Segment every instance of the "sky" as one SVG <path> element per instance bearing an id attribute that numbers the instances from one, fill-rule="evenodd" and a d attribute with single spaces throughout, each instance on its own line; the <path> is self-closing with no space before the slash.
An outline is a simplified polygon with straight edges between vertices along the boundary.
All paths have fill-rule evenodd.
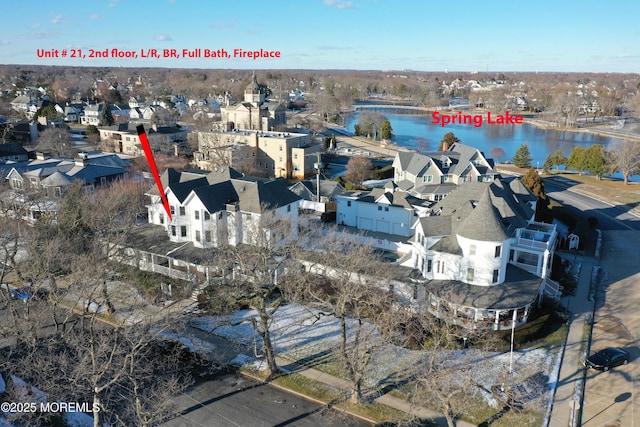
<path id="1" fill-rule="evenodd" d="M 80 2 L 32 0 L 24 3 L 14 2 L 3 7 L 3 24 L 0 28 L 0 64 L 19 64 L 226 69 L 331 69 L 440 71 L 640 72 L 640 28 L 637 24 L 640 2 L 623 0 L 562 0 L 515 1 L 371 0 L 251 0 L 229 1 L 175 0 L 96 0 Z M 251 59 L 234 56 L 234 50 L 279 52 L 279 57 Z M 215 53 L 226 51 L 230 57 L 204 57 L 206 49 Z M 199 57 L 183 56 L 183 48 L 188 50 Z M 164 57 L 165 49 L 169 55 L 173 48 L 177 57 Z M 123 57 L 128 51 L 136 57 Z"/>

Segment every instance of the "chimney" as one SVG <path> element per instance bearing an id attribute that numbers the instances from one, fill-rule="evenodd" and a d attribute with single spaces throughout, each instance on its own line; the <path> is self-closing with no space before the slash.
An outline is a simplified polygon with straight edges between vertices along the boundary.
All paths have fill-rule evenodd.
<path id="1" fill-rule="evenodd" d="M 46 160 L 50 158 L 50 156 L 48 153 L 42 152 L 36 152 L 36 159 L 39 160 Z"/>
<path id="2" fill-rule="evenodd" d="M 448 151 L 449 147 L 447 142 L 443 142 L 442 151 Z"/>
<path id="3" fill-rule="evenodd" d="M 86 153 L 80 153 L 79 152 L 78 157 L 74 158 L 74 160 L 75 166 L 82 167 L 86 166 L 87 165 L 89 161 L 88 157 Z"/>

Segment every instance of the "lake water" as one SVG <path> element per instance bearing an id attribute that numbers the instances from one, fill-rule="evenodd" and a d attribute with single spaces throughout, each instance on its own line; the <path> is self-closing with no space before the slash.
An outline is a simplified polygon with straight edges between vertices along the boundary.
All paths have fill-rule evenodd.
<path id="1" fill-rule="evenodd" d="M 492 147 L 501 147 L 507 155 L 501 161 L 510 160 L 521 145 L 527 143 L 533 160 L 532 165 L 541 167 L 547 155 L 552 153 L 559 149 L 568 157 L 574 146 L 582 146 L 586 148 L 594 144 L 600 144 L 606 146 L 617 139 L 584 132 L 558 131 L 541 129 L 529 124 L 515 125 L 487 125 L 486 121 L 481 127 L 476 128 L 472 125 L 449 124 L 444 127 L 440 125 L 433 125 L 431 115 L 412 115 L 383 113 L 391 123 L 394 136 L 393 141 L 400 146 L 411 148 L 416 148 L 416 138 L 421 137 L 426 138 L 429 144 L 429 150 L 437 150 L 440 141 L 446 133 L 451 132 L 463 143 L 477 148 L 488 157 Z M 346 119 L 347 130 L 353 132 L 358 112 Z"/>

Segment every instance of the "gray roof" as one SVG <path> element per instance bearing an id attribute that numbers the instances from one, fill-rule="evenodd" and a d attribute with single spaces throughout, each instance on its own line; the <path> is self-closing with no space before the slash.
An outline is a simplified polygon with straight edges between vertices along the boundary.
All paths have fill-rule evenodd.
<path id="1" fill-rule="evenodd" d="M 458 305 L 482 309 L 496 309 L 505 310 L 525 307 L 535 301 L 542 285 L 542 279 L 513 265 L 507 265 L 505 282 L 495 286 L 479 286 L 465 283 L 460 281 L 444 280 L 432 280 L 426 284 L 427 291 Z"/>
<path id="2" fill-rule="evenodd" d="M 309 179 L 300 181 L 289 187 L 289 189 L 304 199 L 311 200 L 317 195 L 316 188 L 317 183 L 315 179 Z M 320 195 L 324 197 L 333 197 L 344 192 L 344 187 L 339 182 L 323 179 L 320 182 Z"/>
<path id="3" fill-rule="evenodd" d="M 462 250 L 459 245 L 456 237 L 452 235 L 445 237 L 441 239 L 429 248 L 430 250 L 457 255 L 462 255 Z"/>
<path id="4" fill-rule="evenodd" d="M 497 211 L 492 202 L 490 192 L 490 188 L 487 186 L 471 213 L 463 220 L 456 230 L 457 235 L 470 239 L 480 241 L 503 241 L 508 240 L 510 236 L 507 232 Z"/>
<path id="5" fill-rule="evenodd" d="M 472 182 L 457 186 L 447 196 L 432 207 L 431 214 L 438 216 L 450 216 L 452 232 L 471 239 L 483 241 L 502 241 L 514 235 L 516 229 L 524 227 L 532 217 L 534 213 L 529 204 L 522 200 L 520 195 L 514 193 L 508 185 L 500 179 L 496 179 L 490 183 Z M 523 196 L 528 200 L 529 194 Z"/>
<path id="6" fill-rule="evenodd" d="M 470 164 L 477 169 L 480 174 L 496 174 L 494 169 L 492 160 L 488 159 L 478 150 L 474 147 L 465 145 L 460 143 L 455 143 L 446 151 L 427 152 L 422 154 L 414 152 L 398 152 L 397 156 L 401 169 L 419 177 L 422 172 L 426 169 L 431 161 L 442 173 L 446 168 L 444 164 L 447 159 L 452 163 L 446 173 L 456 175 L 461 175 Z M 475 156 L 487 162 L 488 165 L 473 165 L 472 160 Z"/>
<path id="7" fill-rule="evenodd" d="M 275 209 L 293 203 L 301 198 L 289 190 L 285 181 L 277 179 L 273 180 L 256 180 L 249 178 L 241 178 L 237 171 L 224 167 L 211 172 L 201 171 L 192 171 L 178 172 L 173 169 L 169 169 L 163 174 L 162 179 L 164 187 L 171 190 L 182 204 L 192 193 L 200 199 L 210 213 L 216 212 L 224 209 L 226 204 L 239 202 L 240 210 L 245 212 L 260 213 L 265 209 Z M 157 188 L 153 187 L 148 193 L 158 195 Z"/>
<path id="8" fill-rule="evenodd" d="M 15 143 L 8 143 L 4 144 L 0 144 L 0 156 L 28 155 L 28 152 L 22 145 Z"/>
<path id="9" fill-rule="evenodd" d="M 41 181 L 41 185 L 47 187 L 55 187 L 68 186 L 72 184 L 72 181 L 64 174 L 60 172 L 56 172 Z"/>
<path id="10" fill-rule="evenodd" d="M 419 219 L 424 235 L 428 237 L 439 236 L 446 236 L 451 234 L 452 230 L 451 216 L 436 216 L 432 216 L 422 217 Z"/>

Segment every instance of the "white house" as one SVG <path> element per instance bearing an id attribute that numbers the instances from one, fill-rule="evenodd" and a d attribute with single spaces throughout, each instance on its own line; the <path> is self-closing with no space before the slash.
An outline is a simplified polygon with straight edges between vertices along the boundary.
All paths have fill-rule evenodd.
<path id="1" fill-rule="evenodd" d="M 444 151 L 423 153 L 409 152 L 398 152 L 392 165 L 394 169 L 394 180 L 399 188 L 421 198 L 437 201 L 443 198 L 458 185 L 473 182 L 491 182 L 498 175 L 492 160 L 485 157 L 483 153 L 473 147 L 458 143 L 454 143 L 449 149 Z"/>
<path id="2" fill-rule="evenodd" d="M 433 206 L 428 216 L 421 217 L 415 225 L 412 257 L 404 264 L 416 268 L 425 279 L 425 298 L 430 310 L 439 317 L 453 316 L 457 323 L 501 329 L 525 323 L 532 305 L 548 290 L 546 286 L 557 239 L 556 225 L 534 222 L 535 199 L 517 178 L 510 183 L 497 179 L 490 183 L 471 183 L 457 187 L 444 199 Z"/>
<path id="3" fill-rule="evenodd" d="M 286 236 L 297 233 L 297 220 L 300 197 L 288 190 L 286 183 L 281 180 L 261 180 L 242 177 L 238 172 L 229 168 L 219 168 L 213 171 L 178 172 L 169 168 L 161 177 L 170 209 L 172 220 L 168 220 L 159 193 L 155 187 L 148 194 L 151 198 L 151 203 L 148 207 L 149 223 L 163 226 L 167 231 L 170 240 L 174 242 L 191 242 L 194 246 L 202 248 L 217 247 L 226 244 L 233 245 L 246 244 L 259 246 L 275 244 Z"/>
<path id="4" fill-rule="evenodd" d="M 408 237 L 413 234 L 412 227 L 416 219 L 413 206 L 407 200 L 408 194 L 403 192 L 391 192 L 384 189 L 375 189 L 369 192 L 351 192 L 336 196 L 337 224 L 351 226 L 363 230 L 385 233 Z"/>

